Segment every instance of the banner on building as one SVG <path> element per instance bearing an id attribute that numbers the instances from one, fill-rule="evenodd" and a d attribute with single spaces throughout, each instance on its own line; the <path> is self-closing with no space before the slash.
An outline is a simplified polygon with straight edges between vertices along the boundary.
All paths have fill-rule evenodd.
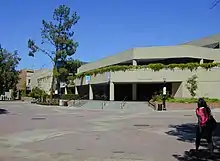
<path id="1" fill-rule="evenodd" d="M 91 77 L 92 76 L 88 75 L 86 77 L 85 75 L 86 84 L 89 84 L 90 83 Z"/>

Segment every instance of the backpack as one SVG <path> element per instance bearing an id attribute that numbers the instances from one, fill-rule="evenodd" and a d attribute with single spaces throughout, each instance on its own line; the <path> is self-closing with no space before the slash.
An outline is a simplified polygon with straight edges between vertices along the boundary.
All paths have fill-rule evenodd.
<path id="1" fill-rule="evenodd" d="M 198 118 L 199 124 L 199 125 L 203 127 L 206 126 L 206 125 L 209 120 L 209 115 L 207 109 L 205 107 L 201 107 L 196 109 L 196 114 Z"/>

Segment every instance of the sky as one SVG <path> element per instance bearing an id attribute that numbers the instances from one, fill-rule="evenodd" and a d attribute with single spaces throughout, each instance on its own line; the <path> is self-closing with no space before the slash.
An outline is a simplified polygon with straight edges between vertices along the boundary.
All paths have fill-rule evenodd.
<path id="1" fill-rule="evenodd" d="M 18 67 L 19 69 L 26 68 L 36 69 L 39 68 L 51 68 L 51 63 L 47 56 L 38 52 L 34 58 L 28 56 L 28 49 L 27 42 L 29 38 L 41 43 L 40 30 L 42 26 L 42 20 L 52 20 L 53 11 L 61 4 L 64 4 L 71 8 L 72 11 L 76 11 L 80 17 L 79 21 L 73 29 L 75 31 L 74 40 L 78 42 L 79 46 L 73 57 L 80 60 L 89 62 L 127 50 L 136 47 L 155 46 L 174 45 L 207 36 L 220 33 L 220 4 L 211 10 L 210 8 L 215 0 L 36 0 L 3 0 L 0 6 L 1 23 L 0 28 L 0 44 L 10 52 L 18 49 L 19 55 L 22 59 Z"/>

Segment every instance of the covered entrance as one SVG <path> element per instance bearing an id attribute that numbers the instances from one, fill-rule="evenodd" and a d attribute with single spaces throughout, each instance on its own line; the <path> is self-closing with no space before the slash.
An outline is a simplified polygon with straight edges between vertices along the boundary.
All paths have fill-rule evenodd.
<path id="1" fill-rule="evenodd" d="M 137 84 L 137 100 L 140 101 L 147 101 L 151 100 L 154 95 L 157 95 L 162 94 L 163 86 L 164 88 L 164 83 L 144 83 L 140 84 Z M 167 93 L 168 95 L 172 93 L 172 83 L 167 82 L 165 85 L 167 90 Z"/>
<path id="2" fill-rule="evenodd" d="M 93 99 L 96 100 L 109 100 L 109 84 L 94 84 L 93 86 L 92 84 L 93 95 Z"/>

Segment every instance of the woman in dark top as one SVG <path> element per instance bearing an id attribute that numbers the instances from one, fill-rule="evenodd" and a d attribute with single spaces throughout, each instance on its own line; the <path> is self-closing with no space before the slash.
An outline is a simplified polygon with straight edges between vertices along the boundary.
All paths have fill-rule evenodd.
<path id="1" fill-rule="evenodd" d="M 198 106 L 196 110 L 196 114 L 198 118 L 198 125 L 196 131 L 196 151 L 198 151 L 200 145 L 200 141 L 202 137 L 205 137 L 208 144 L 208 147 L 212 153 L 214 149 L 214 147 L 212 139 L 212 134 L 216 126 L 216 122 L 214 118 L 211 113 L 211 109 L 208 106 L 205 100 L 201 98 L 199 98 L 198 102 Z"/>

